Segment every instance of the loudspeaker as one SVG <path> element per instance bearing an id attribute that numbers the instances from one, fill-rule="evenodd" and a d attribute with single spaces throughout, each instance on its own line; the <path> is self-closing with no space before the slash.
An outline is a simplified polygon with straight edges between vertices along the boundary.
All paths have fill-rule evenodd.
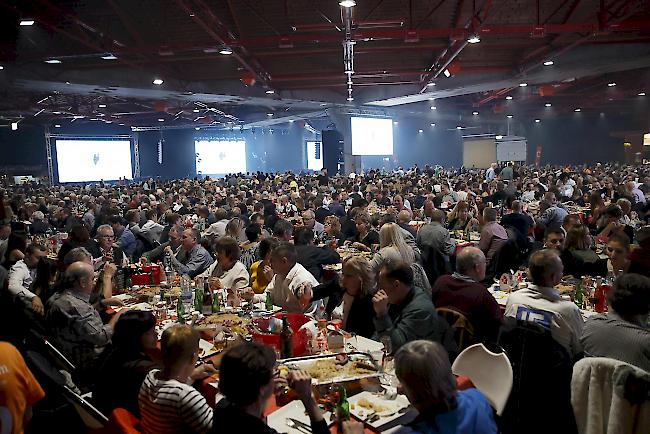
<path id="1" fill-rule="evenodd" d="M 328 174 L 332 175 L 339 172 L 339 167 L 343 168 L 344 161 L 343 153 L 344 147 L 343 135 L 337 130 L 322 130 L 322 145 L 323 167 L 327 169 Z"/>

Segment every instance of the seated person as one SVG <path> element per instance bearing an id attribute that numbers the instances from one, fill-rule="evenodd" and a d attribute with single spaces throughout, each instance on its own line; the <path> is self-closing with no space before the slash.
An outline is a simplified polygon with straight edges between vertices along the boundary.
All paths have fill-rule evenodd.
<path id="1" fill-rule="evenodd" d="M 558 291 L 553 287 L 561 281 L 563 274 L 563 265 L 556 251 L 545 249 L 533 253 L 529 260 L 529 274 L 533 284 L 510 294 L 506 305 L 505 316 L 537 324 L 549 330 L 554 339 L 566 349 L 571 357 L 577 356 L 581 351 L 579 340 L 582 333 L 583 323 L 582 316 L 577 306 L 571 300 L 563 300 Z"/>
<path id="2" fill-rule="evenodd" d="M 167 241 L 154 248 L 153 249 L 143 253 L 142 256 L 151 262 L 163 261 L 166 247 L 169 245 L 172 251 L 178 251 L 176 258 L 182 262 L 181 251 L 184 257 L 185 253 L 182 249 L 178 250 L 182 243 L 182 238 L 183 228 L 179 226 L 172 226 L 169 230 L 167 236 Z"/>
<path id="3" fill-rule="evenodd" d="M 630 267 L 630 260 L 628 259 L 630 252 L 630 246 L 629 239 L 626 235 L 616 233 L 609 236 L 605 252 L 607 259 L 599 259 L 594 268 L 590 274 L 600 276 L 613 276 L 617 278 L 628 271 Z"/>
<path id="4" fill-rule="evenodd" d="M 324 265 L 336 264 L 341 262 L 341 258 L 337 252 L 329 247 L 318 247 L 314 245 L 314 235 L 312 230 L 305 227 L 300 227 L 295 231 L 294 238 L 294 243 L 297 254 L 297 261 L 319 281 L 322 275 Z"/>
<path id="5" fill-rule="evenodd" d="M 271 251 L 278 245 L 278 240 L 272 237 L 262 239 L 259 244 L 259 255 L 262 260 L 253 263 L 250 269 L 250 284 L 252 289 L 255 294 L 260 294 L 264 293 L 268 284 L 272 279 L 274 274 L 270 264 Z"/>
<path id="6" fill-rule="evenodd" d="M 124 408 L 133 414 L 139 417 L 140 413 L 138 402 L 138 395 L 144 379 L 151 370 L 162 368 L 158 361 L 153 359 L 150 355 L 157 352 L 158 337 L 155 326 L 157 320 L 150 311 L 128 311 L 122 315 L 116 323 L 111 345 L 102 356 L 103 360 L 98 373 L 98 379 L 93 390 L 93 400 L 99 409 L 106 414 L 110 414 L 114 408 Z M 190 376 L 193 380 L 202 379 L 216 372 L 212 364 L 203 364 L 193 370 Z"/>
<path id="7" fill-rule="evenodd" d="M 357 212 L 354 222 L 356 226 L 356 235 L 350 238 L 346 242 L 350 242 L 352 247 L 362 251 L 371 251 L 372 245 L 379 245 L 379 233 L 373 229 L 372 223 L 369 215 L 361 212 Z"/>
<path id="8" fill-rule="evenodd" d="M 477 219 L 476 219 L 470 214 L 468 201 L 460 200 L 449 214 L 448 219 L 447 226 L 450 231 L 473 229 L 478 227 L 479 223 Z"/>
<path id="9" fill-rule="evenodd" d="M 455 378 L 452 373 L 448 355 L 444 348 L 438 343 L 418 339 L 402 346 L 395 355 L 395 372 L 409 401 L 419 414 L 412 422 L 398 431 L 399 433 L 464 434 L 494 434 L 498 432 L 491 407 L 487 400 L 478 390 L 473 388 L 457 392 Z"/>
<path id="10" fill-rule="evenodd" d="M 466 316 L 473 326 L 476 340 L 481 341 L 487 340 L 492 341 L 496 339 L 502 316 L 499 306 L 495 299 L 480 282 L 485 278 L 486 262 L 484 254 L 480 249 L 473 247 L 466 247 L 459 252 L 456 261 L 457 271 L 452 275 L 443 275 L 437 279 L 432 289 L 432 297 L 433 303 L 436 308 L 444 307 L 454 309 Z"/>
<path id="11" fill-rule="evenodd" d="M 314 434 L 327 434 L 329 430 L 313 394 L 309 375 L 302 371 L 290 371 L 287 379 L 275 375 L 276 356 L 272 348 L 258 343 L 244 343 L 228 350 L 221 359 L 219 388 L 224 397 L 216 404 L 212 433 L 216 433 L 277 434 L 275 430 L 267 426 L 264 417 L 264 411 L 268 401 L 276 388 L 291 387 L 302 402 L 311 422 L 311 429 Z"/>
<path id="12" fill-rule="evenodd" d="M 201 394 L 189 384 L 193 381 L 191 375 L 197 362 L 200 351 L 198 332 L 188 325 L 175 325 L 164 330 L 161 341 L 162 369 L 154 369 L 149 372 L 141 386 L 138 398 L 141 417 L 141 426 L 144 434 L 187 433 L 206 433 L 211 430 L 213 423 L 213 411 Z"/>
<path id="13" fill-rule="evenodd" d="M 534 222 L 532 218 L 522 212 L 522 202 L 516 200 L 511 203 L 512 212 L 503 216 L 500 223 L 505 228 L 511 227 L 517 230 L 523 237 L 527 237 L 530 229 L 534 224 Z"/>
<path id="14" fill-rule="evenodd" d="M 2 416 L 0 420 L 0 427 L 3 433 L 12 434 L 21 434 L 25 432 L 25 428 L 32 416 L 32 406 L 45 397 L 45 393 L 27 366 L 20 352 L 11 344 L 7 342 L 0 342 L 0 390 L 0 403 L 2 410 Z"/>
<path id="15" fill-rule="evenodd" d="M 210 280 L 210 288 L 213 290 L 228 290 L 228 299 L 232 300 L 234 305 L 238 306 L 240 301 L 241 291 L 245 288 L 249 287 L 249 274 L 244 265 L 239 261 L 240 251 L 237 241 L 233 238 L 229 236 L 224 236 L 219 238 L 215 245 L 215 250 L 217 259 L 201 276 Z"/>
<path id="16" fill-rule="evenodd" d="M 448 339 L 451 339 L 446 321 L 438 316 L 431 301 L 421 289 L 413 286 L 413 271 L 407 263 L 399 261 L 382 264 L 379 275 L 379 289 L 373 297 L 373 306 L 375 313 L 374 323 L 377 339 L 385 336 L 389 337 L 392 347 L 389 351 L 393 353 L 407 342 L 420 339 L 425 339 L 440 342 L 450 345 Z"/>
<path id="17" fill-rule="evenodd" d="M 183 231 L 181 248 L 174 252 L 171 246 L 164 247 L 165 253 L 171 255 L 171 264 L 178 274 L 187 275 L 192 278 L 206 271 L 213 262 L 212 258 L 207 250 L 199 244 L 200 234 L 196 229 L 191 228 Z"/>
<path id="18" fill-rule="evenodd" d="M 30 290 L 36 277 L 37 267 L 41 258 L 45 258 L 47 254 L 45 246 L 37 244 L 30 244 L 26 249 L 24 258 L 16 262 L 9 271 L 8 276 L 8 291 L 13 297 L 22 302 L 34 312 L 40 315 L 44 315 L 44 305 L 40 297 Z"/>
<path id="19" fill-rule="evenodd" d="M 566 240 L 565 248 L 571 256 L 573 265 L 572 274 L 577 277 L 580 277 L 591 273 L 599 259 L 598 255 L 591 248 L 589 235 L 586 226 L 579 224 L 569 230 Z"/>
<path id="20" fill-rule="evenodd" d="M 91 373 L 101 353 L 110 343 L 115 325 L 123 311 L 117 312 L 105 326 L 102 321 L 99 313 L 90 303 L 90 299 L 94 286 L 94 273 L 93 266 L 84 262 L 75 262 L 69 266 L 66 272 L 66 280 L 70 286 L 62 292 L 53 295 L 48 301 L 46 321 L 51 330 L 54 341 L 58 344 L 60 349 L 70 360 L 80 372 L 81 376 Z"/>
<path id="21" fill-rule="evenodd" d="M 279 306 L 291 313 L 303 313 L 307 311 L 311 312 L 315 310 L 316 306 L 310 306 L 309 303 L 312 297 L 311 288 L 319 284 L 313 275 L 297 262 L 297 254 L 295 246 L 287 242 L 282 242 L 271 251 L 270 265 L 275 274 L 269 283 L 265 292 L 270 292 L 272 301 L 275 306 Z M 266 301 L 266 294 L 259 294 L 255 296 L 255 301 Z"/>
<path id="22" fill-rule="evenodd" d="M 328 245 L 334 242 L 336 243 L 336 247 L 342 245 L 344 241 L 343 236 L 341 230 L 341 224 L 339 219 L 336 215 L 326 216 L 324 223 L 324 231 L 322 236 L 319 240 L 319 242 Z"/>
<path id="23" fill-rule="evenodd" d="M 650 226 L 643 226 L 636 231 L 636 236 L 639 246 L 631 252 L 629 257 L 630 261 L 630 265 L 628 271 L 631 272 L 641 274 L 650 277 Z"/>
<path id="24" fill-rule="evenodd" d="M 505 245 L 508 239 L 508 235 L 504 227 L 497 223 L 497 209 L 486 207 L 483 211 L 483 215 L 484 225 L 481 231 L 479 244 L 479 248 L 483 251 L 487 259 L 488 269 L 492 269 L 493 266 L 492 261 L 497 252 Z"/>
<path id="25" fill-rule="evenodd" d="M 650 312 L 650 278 L 632 273 L 622 275 L 616 279 L 613 286 L 607 294 L 607 300 L 610 309 L 608 313 L 593 315 L 586 320 L 581 339 L 581 343 L 587 356 L 612 358 L 634 365 L 650 373 L 650 330 L 647 326 L 647 319 Z"/>

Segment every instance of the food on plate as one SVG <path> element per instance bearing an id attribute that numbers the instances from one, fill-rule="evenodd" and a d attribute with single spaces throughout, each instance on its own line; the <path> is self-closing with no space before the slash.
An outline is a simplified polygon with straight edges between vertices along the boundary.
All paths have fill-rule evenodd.
<path id="1" fill-rule="evenodd" d="M 351 362 L 344 364 L 337 363 L 337 358 L 329 358 L 331 359 L 319 360 L 317 361 L 306 368 L 307 373 L 313 378 L 319 381 L 325 381 L 332 380 L 336 378 L 347 378 L 377 373 L 376 371 L 363 367 L 357 362 Z"/>
<path id="2" fill-rule="evenodd" d="M 375 412 L 380 413 L 387 411 L 389 408 L 380 404 L 376 402 L 371 401 L 365 398 L 361 398 L 357 403 L 358 406 Z"/>
<path id="3" fill-rule="evenodd" d="M 136 290 L 134 286 L 134 293 L 138 295 L 152 297 L 158 294 L 160 294 L 161 288 L 160 286 L 151 286 L 149 287 L 138 287 Z M 164 291 L 165 295 L 171 295 L 174 299 L 180 296 L 181 291 L 180 287 L 174 287 L 170 288 L 165 288 Z"/>
<path id="4" fill-rule="evenodd" d="M 235 314 L 229 313 L 223 314 L 212 314 L 197 321 L 198 328 L 213 329 L 221 329 L 231 334 L 235 334 L 248 335 L 249 333 L 248 326 L 251 320 L 249 318 L 241 317 Z"/>

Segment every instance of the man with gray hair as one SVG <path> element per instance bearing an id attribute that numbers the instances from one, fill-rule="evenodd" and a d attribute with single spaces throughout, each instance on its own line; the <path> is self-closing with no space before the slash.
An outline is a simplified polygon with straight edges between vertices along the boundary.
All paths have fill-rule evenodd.
<path id="1" fill-rule="evenodd" d="M 483 210 L 483 215 L 484 225 L 481 231 L 479 246 L 486 256 L 488 269 L 491 269 L 493 258 L 496 254 L 506 243 L 508 239 L 508 235 L 504 227 L 497 223 L 497 209 L 488 207 Z"/>
<path id="2" fill-rule="evenodd" d="M 315 239 L 320 239 L 324 231 L 324 225 L 320 223 L 315 220 L 315 215 L 314 211 L 308 209 L 308 210 L 303 211 L 302 215 L 303 221 L 304 226 L 310 229 L 314 232 Z"/>
<path id="3" fill-rule="evenodd" d="M 553 250 L 545 249 L 534 252 L 529 258 L 529 275 L 533 284 L 510 294 L 506 305 L 505 316 L 515 318 L 519 321 L 531 322 L 549 330 L 556 341 L 566 348 L 572 358 L 582 351 L 579 340 L 582 334 L 583 324 L 582 316 L 577 306 L 571 300 L 563 300 L 555 286 L 561 281 L 563 274 L 563 265 L 557 252 Z"/>
<path id="4" fill-rule="evenodd" d="M 472 325 L 474 330 L 476 341 L 492 341 L 496 339 L 502 316 L 499 306 L 495 299 L 480 282 L 485 278 L 486 266 L 486 260 L 482 251 L 475 247 L 465 247 L 458 254 L 456 258 L 456 272 L 451 275 L 440 276 L 436 281 L 432 289 L 432 298 L 435 308 L 443 307 L 455 310 L 465 315 Z"/>
<path id="5" fill-rule="evenodd" d="M 70 286 L 62 292 L 54 294 L 48 301 L 46 320 L 52 332 L 52 337 L 58 344 L 61 350 L 71 361 L 82 374 L 90 374 L 95 367 L 100 354 L 110 343 L 114 326 L 120 316 L 125 310 L 119 312 L 104 326 L 99 313 L 90 303 L 90 299 L 94 286 L 94 273 L 93 266 L 85 262 L 73 262 L 66 271 L 66 279 Z"/>
<path id="6" fill-rule="evenodd" d="M 124 265 L 127 261 L 126 256 L 122 250 L 114 244 L 115 238 L 113 228 L 108 223 L 97 227 L 96 239 L 100 256 L 94 260 L 95 269 L 99 268 L 104 264 L 109 262 L 119 266 Z"/>

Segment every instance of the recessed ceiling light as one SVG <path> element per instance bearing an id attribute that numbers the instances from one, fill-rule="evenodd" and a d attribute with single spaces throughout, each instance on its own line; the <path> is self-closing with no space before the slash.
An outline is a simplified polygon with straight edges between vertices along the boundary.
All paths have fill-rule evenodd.
<path id="1" fill-rule="evenodd" d="M 22 19 L 19 24 L 21 26 L 30 26 L 34 25 L 35 21 L 32 19 Z"/>
<path id="2" fill-rule="evenodd" d="M 355 99 L 351 96 L 350 95 L 347 99 L 347 101 L 352 101 Z"/>
<path id="3" fill-rule="evenodd" d="M 508 120 L 509 119 L 513 118 L 513 115 L 507 115 Z"/>
<path id="4" fill-rule="evenodd" d="M 271 89 L 269 89 L 264 93 L 269 94 L 274 94 L 275 92 L 275 91 Z"/>
<path id="5" fill-rule="evenodd" d="M 503 139 L 503 136 L 501 135 L 496 135 L 495 138 L 497 140 L 499 140 Z"/>
<path id="6" fill-rule="evenodd" d="M 581 109 L 580 108 L 576 108 L 575 110 L 574 108 L 574 112 L 581 112 Z"/>
<path id="7" fill-rule="evenodd" d="M 451 75 L 450 71 L 447 69 L 445 69 L 443 73 L 445 76 L 445 77 L 449 78 Z"/>
<path id="8" fill-rule="evenodd" d="M 3 70 L 4 68 L 4 66 L 0 65 L 0 70 Z"/>
<path id="9" fill-rule="evenodd" d="M 17 122 L 13 122 L 12 124 L 11 122 L 11 130 L 16 131 L 14 130 L 18 130 L 18 124 Z"/>
<path id="10" fill-rule="evenodd" d="M 435 106 L 430 106 L 430 110 L 437 110 L 437 107 Z"/>
<path id="11" fill-rule="evenodd" d="M 479 114 L 479 112 L 478 111 L 474 111 L 471 113 L 475 116 L 478 116 Z"/>
<path id="12" fill-rule="evenodd" d="M 539 119 L 535 119 L 534 123 L 535 121 L 535 123 L 539 123 L 542 121 Z"/>
<path id="13" fill-rule="evenodd" d="M 611 82 L 606 85 L 609 87 L 613 87 L 617 85 L 615 82 Z"/>
<path id="14" fill-rule="evenodd" d="M 117 60 L 117 57 L 112 54 L 109 53 L 100 57 L 104 60 Z"/>
<path id="15" fill-rule="evenodd" d="M 457 130 L 462 130 L 463 128 L 463 127 L 459 125 L 459 126 L 456 127 Z"/>
<path id="16" fill-rule="evenodd" d="M 199 113 L 201 111 L 198 109 L 193 109 L 194 114 L 195 113 Z"/>
<path id="17" fill-rule="evenodd" d="M 273 113 L 267 113 L 267 116 L 272 117 L 273 115 Z"/>
<path id="18" fill-rule="evenodd" d="M 424 130 L 420 129 L 419 128 L 418 133 L 423 133 L 423 131 Z"/>
<path id="19" fill-rule="evenodd" d="M 394 121 L 393 123 L 394 125 L 398 125 L 398 121 Z"/>
<path id="20" fill-rule="evenodd" d="M 436 83 L 434 82 L 430 82 L 428 83 L 427 84 L 428 87 L 436 86 Z"/>
<path id="21" fill-rule="evenodd" d="M 99 104 L 98 107 L 101 108 L 105 108 L 107 107 L 106 104 Z"/>
<path id="22" fill-rule="evenodd" d="M 227 47 L 223 47 L 219 50 L 219 54 L 224 55 L 229 55 L 233 54 L 233 52 L 231 48 Z"/>
<path id="23" fill-rule="evenodd" d="M 550 107 L 553 105 L 550 103 L 545 103 L 545 107 Z"/>
<path id="24" fill-rule="evenodd" d="M 164 81 L 163 80 L 159 78 L 155 78 L 153 81 L 153 84 L 156 85 L 162 85 Z"/>
<path id="25" fill-rule="evenodd" d="M 339 3 L 340 6 L 348 8 L 356 6 L 356 1 L 354 0 L 343 0 L 339 1 Z"/>
<path id="26" fill-rule="evenodd" d="M 200 128 L 198 127 L 194 127 L 196 128 L 194 129 L 198 131 Z"/>
<path id="27" fill-rule="evenodd" d="M 294 119 L 290 119 L 289 122 L 290 123 L 294 123 Z"/>
<path id="28" fill-rule="evenodd" d="M 163 118 L 159 118 L 158 121 L 159 122 L 164 122 L 165 120 Z"/>
<path id="29" fill-rule="evenodd" d="M 646 96 L 646 93 L 644 92 L 640 92 L 639 91 L 638 96 Z"/>
<path id="30" fill-rule="evenodd" d="M 54 126 L 55 128 L 59 128 L 62 126 L 59 124 L 55 124 Z"/>
<path id="31" fill-rule="evenodd" d="M 480 43 L 481 41 L 480 37 L 479 36 L 475 34 L 475 35 L 470 36 L 467 40 L 468 43 L 473 44 Z"/>
<path id="32" fill-rule="evenodd" d="M 435 127 L 437 125 L 435 123 L 431 123 L 430 125 L 431 127 Z"/>
<path id="33" fill-rule="evenodd" d="M 509 95 L 504 98 L 507 100 L 512 100 L 513 98 L 513 97 Z"/>
<path id="34" fill-rule="evenodd" d="M 523 82 L 519 84 L 519 87 L 527 87 L 528 85 L 527 83 Z"/>
<path id="35" fill-rule="evenodd" d="M 44 61 L 46 62 L 44 63 L 53 64 L 58 64 L 62 63 L 61 60 L 57 59 L 49 59 Z"/>
<path id="36" fill-rule="evenodd" d="M 554 63 L 554 61 L 550 60 L 548 60 L 543 63 L 544 66 L 552 66 Z"/>

